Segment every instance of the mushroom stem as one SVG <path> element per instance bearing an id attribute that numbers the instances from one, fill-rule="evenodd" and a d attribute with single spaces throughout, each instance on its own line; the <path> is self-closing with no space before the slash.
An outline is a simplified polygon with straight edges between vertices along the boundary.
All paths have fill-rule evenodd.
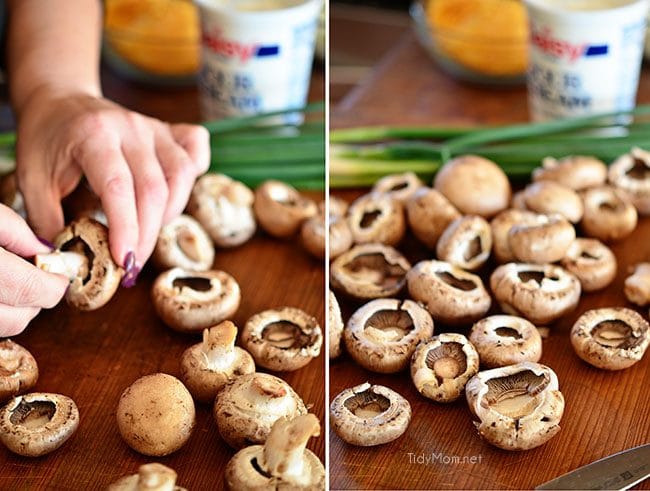
<path id="1" fill-rule="evenodd" d="M 235 342 L 237 334 L 237 327 L 230 321 L 224 321 L 217 325 L 203 331 L 203 335 L 202 352 L 204 353 L 207 363 L 207 367 L 213 370 L 225 370 L 232 366 L 236 357 L 235 346 Z"/>
<path id="2" fill-rule="evenodd" d="M 63 252 L 58 250 L 51 253 L 45 254 L 39 254 L 35 256 L 35 265 L 44 271 L 52 273 L 61 274 L 67 277 L 71 281 L 78 277 L 85 278 L 88 274 L 88 259 L 84 254 L 68 251 Z"/>
<path id="3" fill-rule="evenodd" d="M 305 460 L 304 453 L 308 439 L 320 435 L 320 425 L 317 417 L 312 414 L 299 415 L 292 420 L 280 419 L 273 426 L 263 448 L 263 462 L 260 462 L 260 466 L 271 475 L 281 478 L 286 481 L 299 483 L 305 476 L 309 476 L 309 472 L 305 472 L 304 467 Z"/>

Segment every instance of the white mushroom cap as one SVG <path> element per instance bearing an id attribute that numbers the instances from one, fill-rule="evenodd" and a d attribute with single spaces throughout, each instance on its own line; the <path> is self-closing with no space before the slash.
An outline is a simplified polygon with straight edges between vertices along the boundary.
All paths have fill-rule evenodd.
<path id="1" fill-rule="evenodd" d="M 218 393 L 213 412 L 221 437 L 233 448 L 242 448 L 247 445 L 263 443 L 267 438 L 271 430 L 272 425 L 280 418 L 292 419 L 296 416 L 308 413 L 302 400 L 289 384 L 277 377 L 263 373 L 254 373 L 238 377 Z"/>
<path id="2" fill-rule="evenodd" d="M 488 260 L 492 247 L 492 233 L 489 223 L 480 216 L 464 216 L 453 221 L 447 228 L 439 239 L 436 249 L 438 259 L 445 261 L 467 270 L 473 271 L 479 268 Z"/>
<path id="3" fill-rule="evenodd" d="M 574 309 L 579 301 L 581 290 L 580 282 L 575 276 L 558 266 L 548 264 L 542 265 L 519 263 L 509 263 L 497 267 L 490 277 L 490 284 L 492 291 L 504 312 L 510 314 L 524 317 L 535 324 L 545 324 L 550 323 Z"/>
<path id="4" fill-rule="evenodd" d="M 509 233 L 513 226 L 519 224 L 532 223 L 536 220 L 538 215 L 531 211 L 512 208 L 503 211 L 493 218 L 490 224 L 492 232 L 493 248 L 493 253 L 496 260 L 500 264 L 514 261 L 516 259 L 510 247 L 509 240 Z"/>
<path id="5" fill-rule="evenodd" d="M 460 212 L 455 208 L 443 194 L 434 189 L 423 187 L 416 191 L 406 205 L 408 223 L 415 236 L 426 246 L 431 249 L 435 249 L 438 240 L 449 224 L 461 216 Z"/>
<path id="6" fill-rule="evenodd" d="M 233 277 L 223 271 L 215 270 L 202 272 L 194 271 L 187 271 L 181 268 L 174 268 L 159 275 L 152 288 L 152 298 L 156 312 L 161 319 L 170 327 L 181 332 L 201 332 L 206 328 L 217 324 L 224 320 L 232 317 L 239 307 L 241 295 L 239 285 Z"/>
<path id="7" fill-rule="evenodd" d="M 533 217 L 528 217 L 520 223 L 514 225 L 508 233 L 508 241 L 510 249 L 517 260 L 523 262 L 544 264 L 561 260 L 565 255 L 576 236 L 574 227 L 565 218 L 558 214 L 550 215 L 540 215 Z"/>
<path id="8" fill-rule="evenodd" d="M 418 391 L 424 396 L 437 402 L 451 402 L 463 395 L 465 386 L 468 380 L 478 372 L 479 366 L 479 356 L 475 348 L 462 334 L 452 333 L 443 333 L 429 340 L 420 343 L 414 353 L 411 362 L 411 378 Z"/>
<path id="9" fill-rule="evenodd" d="M 608 173 L 609 182 L 624 192 L 641 215 L 650 215 L 650 152 L 634 147 L 629 154 L 622 155 L 610 165 Z"/>
<path id="10" fill-rule="evenodd" d="M 533 171 L 532 177 L 534 181 L 553 181 L 575 190 L 580 190 L 604 184 L 607 177 L 607 166 L 600 160 L 594 157 L 577 155 L 564 157 L 558 160 L 552 157 L 547 157 L 543 159 L 541 168 L 538 168 Z"/>
<path id="11" fill-rule="evenodd" d="M 377 299 L 367 303 L 357 310 L 350 318 L 344 331 L 344 338 L 347 351 L 358 364 L 369 370 L 381 373 L 394 373 L 407 368 L 412 355 L 418 343 L 423 340 L 430 338 L 433 334 L 434 326 L 430 315 L 424 308 L 411 300 L 383 299 Z"/>
<path id="12" fill-rule="evenodd" d="M 473 155 L 463 155 L 455 158 L 447 162 L 438 172 L 434 181 L 434 187 L 439 191 L 463 214 L 479 215 L 488 218 L 507 208 L 511 197 L 511 188 L 509 180 L 501 168 L 493 162 L 484 158 Z"/>
<path id="13" fill-rule="evenodd" d="M 242 346 L 249 351 L 259 366 L 276 371 L 292 371 L 303 367 L 320 354 L 322 343 L 322 332 L 317 320 L 300 309 L 291 307 L 283 307 L 276 309 L 269 309 L 252 316 L 246 323 L 242 331 L 241 340 Z"/>
<path id="14" fill-rule="evenodd" d="M 617 263 L 616 258 L 611 250 L 601 242 L 596 239 L 577 238 L 569 248 L 564 258 L 562 259 L 561 264 L 566 270 L 573 274 L 579 279 L 583 291 L 588 292 L 595 291 L 606 287 L 614 280 L 617 270 Z"/>
<path id="15" fill-rule="evenodd" d="M 469 381 L 466 387 L 466 395 L 470 409 L 478 420 L 475 424 L 480 435 L 491 444 L 505 450 L 528 450 L 541 445 L 554 436 L 560 429 L 559 423 L 564 411 L 564 398 L 559 389 L 557 376 L 549 367 L 536 363 L 525 362 L 480 372 Z"/>
<path id="16" fill-rule="evenodd" d="M 279 238 L 287 238 L 292 236 L 297 232 L 304 221 L 317 214 L 317 207 L 313 200 L 303 197 L 294 187 L 279 181 L 269 180 L 260 185 L 255 192 L 254 212 L 260 225 L 270 235 Z"/>
<path id="17" fill-rule="evenodd" d="M 490 309 L 491 299 L 480 277 L 472 274 L 443 261 L 420 261 L 407 274 L 408 289 L 412 298 L 426 305 L 434 320 L 453 325 L 460 325 L 472 323 L 481 317 Z"/>
<path id="18" fill-rule="evenodd" d="M 366 194 L 356 199 L 350 206 L 348 210 L 348 223 L 354 240 L 357 244 L 372 243 L 381 243 L 389 245 L 395 245 L 401 241 L 406 231 L 406 224 L 403 207 L 400 202 L 386 195 Z"/>
<path id="19" fill-rule="evenodd" d="M 332 402 L 330 406 L 330 419 L 331 427 L 337 434 L 341 438 L 348 443 L 359 446 L 372 446 L 384 444 L 397 439 L 406 431 L 411 419 L 411 407 L 406 399 L 394 391 L 384 386 L 365 383 L 342 391 Z"/>
<path id="20" fill-rule="evenodd" d="M 633 303 L 640 306 L 644 306 L 650 303 L 650 263 L 640 263 L 635 266 L 633 274 L 626 278 L 624 286 L 624 291 L 627 299 Z"/>
<path id="21" fill-rule="evenodd" d="M 40 393 L 32 393 L 12 398 L 0 411 L 0 440 L 8 449 L 17 454 L 28 457 L 38 457 L 54 451 L 66 442 L 77 429 L 79 422 L 79 413 L 76 405 L 73 400 L 60 394 Z"/>
<path id="22" fill-rule="evenodd" d="M 205 174 L 197 180 L 192 191 L 188 205 L 188 211 L 205 229 L 217 245 L 221 247 L 231 247 L 243 244 L 255 234 L 256 226 L 252 208 L 254 200 L 254 196 L 251 190 L 242 183 L 222 174 Z"/>
<path id="23" fill-rule="evenodd" d="M 329 218 L 329 260 L 331 261 L 350 249 L 353 245 L 354 240 L 347 220 L 343 215 L 334 215 L 330 213 Z"/>
<path id="24" fill-rule="evenodd" d="M 404 204 L 410 199 L 417 190 L 423 186 L 422 181 L 412 172 L 406 172 L 402 174 L 394 174 L 385 176 L 377 181 L 372 188 L 372 193 L 377 194 L 385 195 Z"/>
<path id="25" fill-rule="evenodd" d="M 202 271 L 210 269 L 214 260 L 214 245 L 206 232 L 196 220 L 188 215 L 179 215 L 161 228 L 152 258 L 158 268 L 163 270 L 178 267 L 189 270 Z"/>
<path id="26" fill-rule="evenodd" d="M 9 339 L 0 341 L 0 402 L 4 402 L 17 395 L 28 391 L 36 384 L 39 374 L 37 362 L 30 352 L 25 348 Z"/>
<path id="27" fill-rule="evenodd" d="M 177 474 L 174 470 L 159 463 L 149 463 L 139 467 L 138 474 L 127 476 L 122 478 L 108 487 L 106 491 L 187 491 L 186 489 L 176 485 Z"/>
<path id="28" fill-rule="evenodd" d="M 527 209 L 542 214 L 559 214 L 565 217 L 569 222 L 576 223 L 581 220 L 584 211 L 582 201 L 577 193 L 570 188 L 557 183 L 553 181 L 540 181 L 527 186 L 523 192 L 522 199 Z"/>
<path id="29" fill-rule="evenodd" d="M 526 319 L 520 317 L 507 315 L 493 315 L 479 321 L 472 327 L 469 339 L 479 353 L 481 365 L 487 368 L 493 368 L 510 365 L 526 361 L 533 362 L 538 362 L 542 354 L 542 338 L 536 327 Z"/>
<path id="30" fill-rule="evenodd" d="M 587 236 L 596 238 L 602 241 L 619 240 L 625 238 L 636 228 L 638 216 L 636 209 L 621 190 L 610 186 L 601 186 L 583 191 L 582 196 L 584 203 L 584 215 L 581 224 L 583 230 Z"/>
<path id="31" fill-rule="evenodd" d="M 328 293 L 328 321 L 327 328 L 329 335 L 329 358 L 332 359 L 336 358 L 341 355 L 342 350 L 341 343 L 344 326 L 340 307 L 334 293 L 330 290 Z"/>
<path id="32" fill-rule="evenodd" d="M 622 308 L 603 308 L 586 311 L 575 323 L 571 331 L 571 341 L 575 351 L 579 357 L 588 363 L 598 368 L 609 370 L 619 370 L 627 368 L 641 360 L 650 343 L 650 326 L 643 317 L 633 310 Z"/>

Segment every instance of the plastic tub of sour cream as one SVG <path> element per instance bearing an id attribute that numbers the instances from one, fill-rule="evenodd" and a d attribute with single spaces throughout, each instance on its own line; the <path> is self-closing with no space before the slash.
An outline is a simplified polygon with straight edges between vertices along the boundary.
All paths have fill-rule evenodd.
<path id="1" fill-rule="evenodd" d="M 530 59 L 527 80 L 530 110 L 533 120 L 542 120 L 632 109 L 635 103 L 641 61 L 643 53 L 649 0 L 524 0 L 530 21 Z"/>

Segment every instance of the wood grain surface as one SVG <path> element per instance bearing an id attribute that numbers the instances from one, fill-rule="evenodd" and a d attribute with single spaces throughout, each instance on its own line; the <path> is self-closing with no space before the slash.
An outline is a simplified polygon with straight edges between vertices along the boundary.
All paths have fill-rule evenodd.
<path id="1" fill-rule="evenodd" d="M 213 490 L 223 488 L 223 468 L 234 453 L 219 437 L 209 405 L 196 405 L 197 424 L 187 444 L 171 456 L 160 458 L 145 457 L 130 449 L 118 435 L 115 412 L 121 392 L 141 376 L 161 371 L 178 377 L 180 356 L 183 350 L 200 340 L 199 336 L 177 334 L 166 327 L 155 315 L 150 298 L 150 290 L 157 273 L 148 266 L 133 289 L 121 289 L 107 306 L 95 312 L 81 313 L 62 305 L 52 310 L 42 312 L 15 341 L 29 349 L 38 361 L 41 374 L 34 390 L 61 393 L 74 398 L 80 410 L 80 426 L 72 438 L 55 453 L 35 459 L 18 457 L 0 446 L 0 490 L 79 490 L 102 489 L 121 476 L 136 473 L 139 466 L 147 462 L 158 461 L 175 469 L 178 474 L 178 484 L 192 490 Z M 228 272 L 239 282 L 242 292 L 242 303 L 233 320 L 240 327 L 254 314 L 262 310 L 285 305 L 299 307 L 317 318 L 324 330 L 324 275 L 322 262 L 311 258 L 295 240 L 279 241 L 259 232 L 252 240 L 240 247 L 228 250 L 217 249 L 214 267 Z M 104 70 L 102 78 L 107 95 L 128 107 L 165 120 L 195 122 L 200 120 L 195 88 L 151 88 L 129 83 Z M 324 358 L 323 354 L 303 369 L 279 375 L 291 384 L 323 424 L 321 436 L 310 441 L 309 446 L 323 461 L 325 436 L 323 414 L 324 400 Z M 312 79 L 310 100 L 322 100 L 324 96 L 323 71 L 318 67 Z M 323 199 L 323 193 L 307 193 L 315 200 Z"/>
<path id="2" fill-rule="evenodd" d="M 646 388 L 650 377 L 650 354 L 632 368 L 618 372 L 606 372 L 587 365 L 576 356 L 569 341 L 569 332 L 576 318 L 587 309 L 615 306 L 632 307 L 623 296 L 623 282 L 631 265 L 650 259 L 650 218 L 643 218 L 632 237 L 611 246 L 620 264 L 615 282 L 604 291 L 584 294 L 576 310 L 553 325 L 549 338 L 544 340 L 541 363 L 547 364 L 557 373 L 566 404 L 560 433 L 543 446 L 524 452 L 507 452 L 491 446 L 479 438 L 464 398 L 448 405 L 435 403 L 417 393 L 407 372 L 391 375 L 376 374 L 362 369 L 345 354 L 330 365 L 330 402 L 341 390 L 367 381 L 388 386 L 410 400 L 414 417 L 405 434 L 394 442 L 374 448 L 353 447 L 330 431 L 330 481 L 332 489 L 528 489 L 612 453 L 650 442 L 650 391 Z M 371 124 L 466 124 L 503 123 L 527 120 L 525 88 L 493 90 L 461 84 L 440 73 L 410 34 L 386 56 L 370 77 L 332 112 L 331 125 L 337 127 Z M 413 263 L 435 255 L 409 237 L 400 247 Z M 650 74 L 646 68 L 643 72 L 639 100 L 650 103 Z M 342 301 L 345 321 L 361 303 Z M 332 192 L 350 201 L 365 190 Z M 435 334 L 453 330 L 435 322 Z M 493 269 L 492 265 L 481 270 L 484 281 Z M 644 481 L 635 489 L 650 489 L 650 481 Z M 427 464 L 416 461 L 434 455 L 434 461 Z M 648 309 L 637 309 L 647 319 Z M 454 330 L 468 334 L 468 328 Z"/>

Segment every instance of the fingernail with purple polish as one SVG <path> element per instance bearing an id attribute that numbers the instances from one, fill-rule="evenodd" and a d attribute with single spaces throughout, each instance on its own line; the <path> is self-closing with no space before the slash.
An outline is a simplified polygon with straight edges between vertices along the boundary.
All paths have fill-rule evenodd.
<path id="1" fill-rule="evenodd" d="M 135 255 L 133 251 L 129 251 L 126 255 L 124 261 L 124 266 L 125 274 L 122 280 L 121 285 L 126 288 L 130 288 L 134 286 L 136 282 L 140 269 L 136 266 L 135 259 Z"/>
<path id="2" fill-rule="evenodd" d="M 37 238 L 41 244 L 42 243 L 45 246 L 53 250 L 56 248 L 54 244 L 51 242 L 45 239 L 38 237 Z"/>

